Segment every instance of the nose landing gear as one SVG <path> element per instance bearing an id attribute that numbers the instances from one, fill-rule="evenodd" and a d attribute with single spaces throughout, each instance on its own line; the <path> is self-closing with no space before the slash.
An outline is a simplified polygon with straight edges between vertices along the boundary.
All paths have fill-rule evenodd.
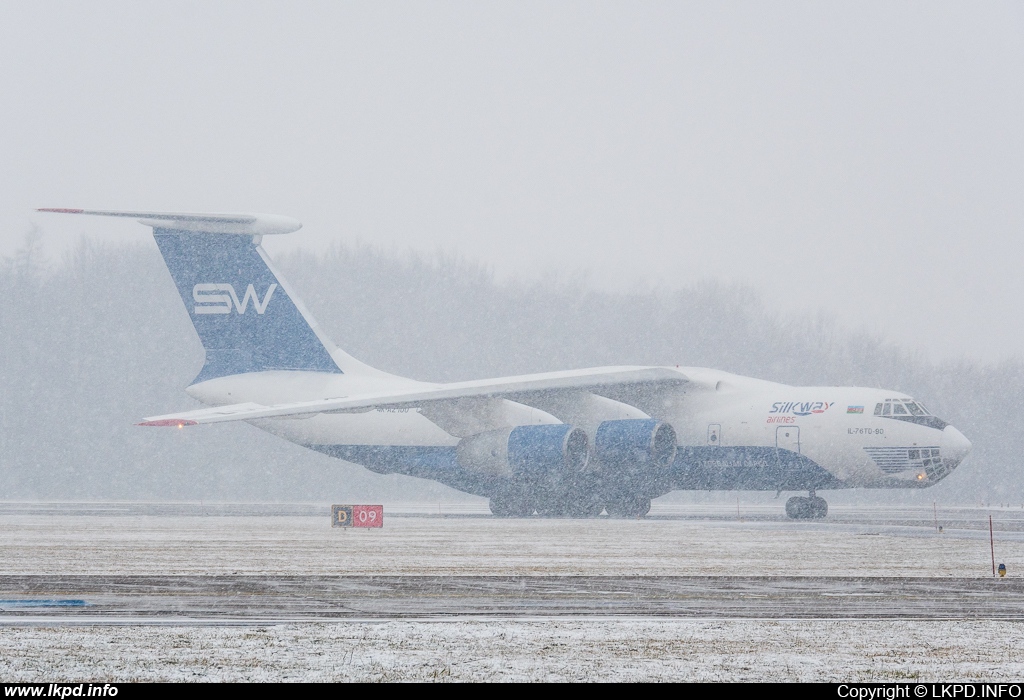
<path id="1" fill-rule="evenodd" d="M 792 497 L 787 500 L 785 507 L 787 516 L 793 519 L 822 519 L 826 517 L 828 510 L 828 505 L 825 499 L 816 496 L 814 491 L 810 490 L 809 497 Z"/>

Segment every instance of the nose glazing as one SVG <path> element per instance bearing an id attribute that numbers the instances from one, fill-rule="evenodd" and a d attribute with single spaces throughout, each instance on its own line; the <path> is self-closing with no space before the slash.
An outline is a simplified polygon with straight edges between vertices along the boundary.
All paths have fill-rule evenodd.
<path id="1" fill-rule="evenodd" d="M 972 446 L 969 440 L 958 430 L 949 424 L 943 430 L 940 442 L 940 454 L 944 464 L 951 468 L 957 466 L 969 453 Z"/>

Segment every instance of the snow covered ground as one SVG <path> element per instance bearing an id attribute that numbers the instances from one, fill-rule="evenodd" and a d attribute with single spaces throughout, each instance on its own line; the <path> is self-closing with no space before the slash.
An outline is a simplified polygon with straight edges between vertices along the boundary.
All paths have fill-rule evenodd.
<path id="1" fill-rule="evenodd" d="M 942 535 L 931 524 L 934 513 L 891 509 L 836 509 L 824 523 L 790 523 L 771 511 L 736 513 L 721 507 L 690 510 L 643 520 L 499 520 L 468 512 L 459 517 L 429 516 L 430 508 L 409 508 L 402 518 L 392 508 L 381 531 L 332 530 L 328 516 L 262 516 L 142 515 L 147 508 L 126 509 L 127 515 L 82 515 L 79 508 L 57 506 L 0 510 L 0 574 L 486 574 L 916 576 L 984 577 L 992 575 L 986 515 L 995 513 L 997 561 L 1005 562 L 1012 577 L 1024 571 L 1024 536 L 1020 509 L 939 511 Z M 795 680 L 882 681 L 1020 680 L 1024 675 L 1024 623 L 998 620 L 788 620 L 603 618 L 461 619 L 228 626 L 126 625 L 0 626 L 0 677 L 4 680 L 660 680 Z"/>
<path id="2" fill-rule="evenodd" d="M 377 623 L 311 624 L 262 627 L 133 627 L 0 628 L 0 678 L 6 681 L 211 680 L 241 681 L 418 680 L 593 681 L 714 680 L 837 681 L 1020 681 L 1024 674 L 1024 626 L 996 621 L 827 621 L 554 619 L 540 620 L 389 621 Z"/>

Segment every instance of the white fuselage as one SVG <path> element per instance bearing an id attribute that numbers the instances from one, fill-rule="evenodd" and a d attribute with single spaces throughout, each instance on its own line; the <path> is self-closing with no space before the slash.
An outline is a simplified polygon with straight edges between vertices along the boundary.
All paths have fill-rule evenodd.
<path id="1" fill-rule="evenodd" d="M 702 368 L 678 368 L 692 383 L 662 394 L 657 408 L 644 407 L 648 414 L 675 427 L 682 458 L 722 472 L 738 468 L 756 469 L 776 451 L 798 454 L 826 471 L 845 487 L 896 486 L 926 486 L 943 477 L 964 457 L 970 445 L 960 432 L 936 418 L 921 419 L 876 415 L 876 408 L 886 401 L 912 401 L 908 396 L 891 391 L 851 387 L 795 387 Z M 320 413 L 250 421 L 256 426 L 292 442 L 313 447 L 454 447 L 462 437 L 457 428 L 446 430 L 417 407 L 393 407 L 342 413 Z M 385 389 L 404 390 L 444 387 L 379 373 L 367 376 L 278 371 L 236 375 L 194 384 L 188 394 L 211 406 L 252 402 L 266 405 L 349 396 Z M 556 412 L 500 399 L 501 411 L 491 417 L 495 425 L 474 425 L 472 430 L 499 427 L 498 423 L 537 424 L 564 422 Z M 466 407 L 478 422 L 480 405 Z M 609 413 L 596 419 L 628 417 Z"/>

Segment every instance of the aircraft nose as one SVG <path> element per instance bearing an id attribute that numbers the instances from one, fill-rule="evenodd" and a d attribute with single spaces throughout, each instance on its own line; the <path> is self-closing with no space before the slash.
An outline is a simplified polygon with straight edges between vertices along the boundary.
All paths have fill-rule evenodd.
<path id="1" fill-rule="evenodd" d="M 940 454 L 944 464 L 951 468 L 955 467 L 967 456 L 970 451 L 972 446 L 969 440 L 958 430 L 949 424 L 943 430 L 940 442 Z"/>

